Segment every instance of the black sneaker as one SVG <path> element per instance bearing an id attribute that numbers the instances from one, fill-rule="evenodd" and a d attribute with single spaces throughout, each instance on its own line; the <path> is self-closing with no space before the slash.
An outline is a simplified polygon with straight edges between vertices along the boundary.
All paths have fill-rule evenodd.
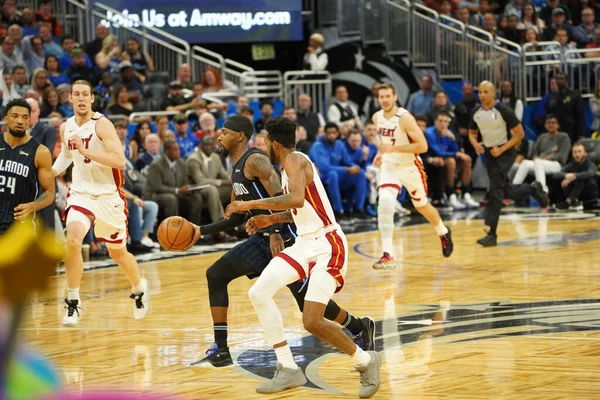
<path id="1" fill-rule="evenodd" d="M 351 214 L 352 218 L 358 221 L 364 221 L 373 219 L 373 217 L 365 212 L 365 211 L 360 210 L 362 211 L 356 211 Z"/>
<path id="2" fill-rule="evenodd" d="M 229 366 L 234 365 L 228 348 L 221 349 L 217 347 L 216 343 L 213 343 L 210 347 L 206 352 L 206 356 L 202 359 L 194 362 L 190 364 L 190 368 L 194 371 L 194 369 L 209 368 L 220 368 Z"/>
<path id="3" fill-rule="evenodd" d="M 538 182 L 534 182 L 532 185 L 535 190 L 535 192 L 533 196 L 534 198 L 539 204 L 542 209 L 546 209 L 549 205 L 549 201 L 548 196 L 544 190 L 543 191 L 543 186 Z"/>
<path id="4" fill-rule="evenodd" d="M 355 344 L 365 351 L 374 350 L 374 346 L 375 344 L 374 340 L 375 332 L 375 321 L 370 317 L 366 316 L 361 318 L 360 319 L 363 330 L 358 334 L 352 337 Z"/>
<path id="5" fill-rule="evenodd" d="M 571 211 L 582 211 L 584 208 L 582 203 L 578 200 L 574 200 L 570 205 L 568 209 Z"/>
<path id="6" fill-rule="evenodd" d="M 562 201 L 556 204 L 555 204 L 554 208 L 557 210 L 568 210 L 570 206 L 570 204 L 566 201 Z"/>
<path id="7" fill-rule="evenodd" d="M 453 251 L 453 243 L 451 235 L 451 229 L 447 227 L 448 231 L 445 235 L 441 236 L 440 237 L 442 248 L 442 252 L 444 257 L 450 257 Z"/>
<path id="8" fill-rule="evenodd" d="M 497 245 L 497 237 L 498 236 L 489 234 L 484 237 L 476 241 L 478 242 L 476 243 L 484 247 L 493 247 Z"/>

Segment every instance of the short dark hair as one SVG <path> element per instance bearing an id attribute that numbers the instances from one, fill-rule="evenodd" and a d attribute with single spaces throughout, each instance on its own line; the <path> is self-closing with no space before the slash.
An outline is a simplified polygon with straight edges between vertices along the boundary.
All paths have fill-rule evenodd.
<path id="1" fill-rule="evenodd" d="M 12 70 L 12 74 L 16 73 L 17 71 L 21 69 L 26 71 L 26 68 L 24 66 L 20 65 L 15 65 L 17 66 L 14 66 Z"/>
<path id="2" fill-rule="evenodd" d="M 587 154 L 587 149 L 585 145 L 582 141 L 579 141 L 574 144 L 573 143 L 572 150 L 575 147 L 579 146 L 583 147 L 584 150 Z"/>
<path id="3" fill-rule="evenodd" d="M 32 112 L 31 107 L 27 101 L 21 98 L 17 98 L 10 101 L 6 106 L 5 116 L 6 114 L 7 116 L 9 112 L 12 107 L 22 107 L 27 109 L 29 114 Z"/>
<path id="4" fill-rule="evenodd" d="M 173 139 L 169 139 L 165 141 L 163 146 L 164 148 L 164 150 L 168 150 L 174 146 L 175 145 L 177 145 L 177 141 Z"/>
<path id="5" fill-rule="evenodd" d="M 240 109 L 240 114 L 249 113 L 247 114 L 254 115 L 254 112 L 252 108 L 248 107 L 242 107 L 244 108 Z"/>
<path id="6" fill-rule="evenodd" d="M 74 37 L 72 35 L 68 34 L 64 34 L 61 40 L 61 45 L 64 45 L 65 40 L 70 40 L 68 39 L 74 40 Z"/>
<path id="7" fill-rule="evenodd" d="M 439 111 L 435 119 L 437 120 L 437 118 L 441 117 L 439 116 L 444 116 L 448 118 L 450 118 L 450 114 L 449 113 L 445 111 L 441 111 L 440 113 Z"/>
<path id="8" fill-rule="evenodd" d="M 288 105 L 284 107 L 284 111 L 287 110 L 291 109 L 295 109 L 293 105 Z"/>
<path id="9" fill-rule="evenodd" d="M 348 135 L 347 136 L 349 137 L 357 134 L 362 136 L 362 135 L 359 129 L 355 128 L 352 128 L 348 131 Z"/>
<path id="10" fill-rule="evenodd" d="M 128 124 L 126 120 L 122 119 L 120 119 L 114 123 L 114 127 L 117 128 L 126 129 L 128 128 Z"/>
<path id="11" fill-rule="evenodd" d="M 426 116 L 421 114 L 417 115 L 414 116 L 416 117 L 414 117 L 416 121 L 422 121 L 428 124 L 428 121 Z"/>
<path id="12" fill-rule="evenodd" d="M 93 95 L 94 89 L 92 85 L 89 81 L 81 79 L 72 82 L 71 87 L 71 94 L 75 85 L 87 85 L 90 89 L 90 91 Z"/>
<path id="13" fill-rule="evenodd" d="M 286 148 L 290 149 L 294 149 L 295 147 L 296 123 L 295 122 L 283 117 L 276 117 L 276 118 L 269 120 L 266 124 L 265 128 L 268 133 L 268 136 L 271 141 L 275 141 L 277 142 Z"/>
<path id="14" fill-rule="evenodd" d="M 553 119 L 557 121 L 557 123 L 561 124 L 560 123 L 559 120 L 556 114 L 555 114 L 549 113 L 551 114 L 547 114 L 545 118 L 545 121 L 548 121 L 549 119 Z"/>
<path id="15" fill-rule="evenodd" d="M 339 133 L 339 129 L 338 125 L 333 122 L 328 122 L 324 127 L 324 129 L 325 133 L 328 129 L 333 128 L 337 130 Z"/>
<path id="16" fill-rule="evenodd" d="M 273 109 L 273 103 L 269 100 L 263 100 L 265 101 L 261 101 L 260 106 L 261 110 L 264 105 L 270 105 Z"/>

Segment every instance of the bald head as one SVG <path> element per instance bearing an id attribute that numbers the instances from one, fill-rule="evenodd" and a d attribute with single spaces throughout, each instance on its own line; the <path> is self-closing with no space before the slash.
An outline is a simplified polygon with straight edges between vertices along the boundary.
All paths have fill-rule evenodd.
<path id="1" fill-rule="evenodd" d="M 495 88 L 493 84 L 489 81 L 484 81 L 480 83 L 478 90 L 479 98 L 481 103 L 484 108 L 488 109 L 492 107 L 495 101 Z"/>
<path id="2" fill-rule="evenodd" d="M 491 82 L 486 80 L 487 81 L 482 81 L 479 86 L 479 90 L 482 90 L 480 89 L 484 88 L 488 90 L 496 92 L 495 91 L 495 87 Z"/>
<path id="3" fill-rule="evenodd" d="M 30 97 L 25 99 L 27 103 L 31 106 L 31 112 L 29 121 L 29 125 L 30 127 L 34 127 L 37 123 L 39 119 L 40 111 L 39 102 L 35 99 Z"/>

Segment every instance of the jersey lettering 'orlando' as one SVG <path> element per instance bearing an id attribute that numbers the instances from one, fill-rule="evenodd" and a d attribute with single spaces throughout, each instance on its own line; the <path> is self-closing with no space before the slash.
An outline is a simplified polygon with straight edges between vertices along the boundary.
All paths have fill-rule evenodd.
<path id="1" fill-rule="evenodd" d="M 19 162 L 8 160 L 0 160 L 0 172 L 9 173 L 21 176 L 25 178 L 29 177 L 30 167 Z M 27 153 L 21 152 L 21 155 L 30 155 Z"/>

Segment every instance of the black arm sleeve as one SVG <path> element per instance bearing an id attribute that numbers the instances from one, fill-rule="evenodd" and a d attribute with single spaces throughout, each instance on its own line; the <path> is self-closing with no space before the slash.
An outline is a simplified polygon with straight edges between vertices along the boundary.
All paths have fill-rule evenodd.
<path id="1" fill-rule="evenodd" d="M 497 103 L 496 108 L 500 113 L 502 117 L 506 123 L 508 129 L 511 130 L 518 126 L 520 123 L 513 110 L 508 106 L 502 103 Z"/>
<path id="2" fill-rule="evenodd" d="M 219 221 L 206 225 L 200 227 L 200 231 L 202 235 L 208 235 L 216 233 L 225 231 L 236 227 L 241 224 L 245 222 L 245 214 L 235 213 L 231 215 L 230 219 L 220 219 Z"/>

